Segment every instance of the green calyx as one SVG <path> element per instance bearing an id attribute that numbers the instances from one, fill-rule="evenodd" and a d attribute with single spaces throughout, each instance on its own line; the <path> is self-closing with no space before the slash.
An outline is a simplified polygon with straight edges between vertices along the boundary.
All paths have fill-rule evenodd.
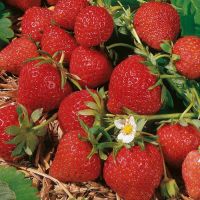
<path id="1" fill-rule="evenodd" d="M 87 102 L 85 102 L 85 104 L 88 108 L 89 109 L 82 110 L 78 112 L 79 115 L 88 116 L 94 116 L 95 119 L 94 122 L 93 126 L 104 126 L 103 118 L 104 118 L 106 112 L 105 109 L 105 103 L 107 96 L 107 95 L 103 87 L 98 90 L 97 89 L 97 93 L 92 92 L 90 89 L 86 88 L 86 89 L 93 99 L 93 101 Z"/>
<path id="2" fill-rule="evenodd" d="M 174 198 L 178 196 L 179 194 L 179 188 L 177 184 L 175 179 L 170 179 L 169 177 L 167 180 L 163 180 L 160 187 L 161 191 L 161 195 L 165 198 L 169 199 L 170 198 Z"/>
<path id="3" fill-rule="evenodd" d="M 91 128 L 90 128 L 81 120 L 79 120 L 81 125 L 83 129 L 87 134 L 87 137 L 83 137 L 79 136 L 82 141 L 86 141 L 90 143 L 92 146 L 92 150 L 88 156 L 88 160 L 89 159 L 95 154 L 98 154 L 102 160 L 106 160 L 107 158 L 107 153 L 106 155 L 107 149 L 113 148 L 116 144 L 113 140 L 109 133 L 103 127 L 96 125 Z"/>
<path id="4" fill-rule="evenodd" d="M 160 144 L 159 143 L 159 147 L 163 162 L 164 177 L 161 183 L 160 188 L 161 193 L 162 197 L 166 199 L 178 197 L 180 195 L 179 190 L 179 188 L 177 184 L 175 179 L 171 178 L 168 177 L 168 172 L 165 161 L 162 149 Z"/>
<path id="5" fill-rule="evenodd" d="M 39 125 L 39 122 L 42 117 L 43 113 L 43 109 L 38 109 L 33 112 L 30 117 L 30 119 L 27 110 L 23 105 L 18 105 L 17 108 L 19 126 L 11 126 L 7 127 L 6 132 L 8 134 L 14 137 L 7 143 L 16 145 L 16 147 L 12 153 L 13 158 L 14 157 L 18 157 L 22 156 L 26 154 L 30 156 L 32 156 L 36 149 L 39 143 L 40 139 L 40 137 L 42 137 L 46 134 L 47 130 L 47 125 L 57 117 L 56 113 L 55 115 L 54 115 L 49 119 L 40 123 Z"/>
<path id="6" fill-rule="evenodd" d="M 100 88 L 97 92 L 93 92 L 89 89 L 87 88 L 88 93 L 90 94 L 93 99 L 93 101 L 87 102 L 85 102 L 85 104 L 88 108 L 84 110 L 79 111 L 78 114 L 81 116 L 93 116 L 95 120 L 94 121 L 92 128 L 87 127 L 87 126 L 80 118 L 79 120 L 81 125 L 83 129 L 88 135 L 88 137 L 83 139 L 88 141 L 92 144 L 93 148 L 89 156 L 88 155 L 89 158 L 96 153 L 98 153 L 101 159 L 106 160 L 107 156 L 105 152 L 107 148 L 111 148 L 116 145 L 116 142 L 113 142 L 113 139 L 108 132 L 105 127 L 105 123 L 104 119 L 106 112 L 105 107 L 105 103 L 107 96 L 106 92 L 105 92 L 104 88 Z"/>
<path id="7" fill-rule="evenodd" d="M 77 75 L 69 73 L 69 72 L 64 66 L 64 61 L 65 55 L 64 51 L 58 51 L 53 54 L 53 56 L 46 52 L 41 50 L 39 50 L 39 53 L 42 55 L 40 56 L 28 59 L 26 62 L 36 61 L 40 61 L 34 66 L 38 67 L 43 64 L 51 64 L 51 65 L 59 70 L 61 75 L 61 88 L 63 89 L 68 79 L 73 84 L 80 90 L 82 89 L 79 83 L 77 82 L 81 80 Z M 57 59 L 59 57 L 60 55 L 60 58 L 58 62 Z"/>

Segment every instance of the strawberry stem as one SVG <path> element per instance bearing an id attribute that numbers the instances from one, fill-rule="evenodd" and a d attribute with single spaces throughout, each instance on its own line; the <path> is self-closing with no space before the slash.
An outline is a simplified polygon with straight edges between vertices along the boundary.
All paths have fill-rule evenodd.
<path id="1" fill-rule="evenodd" d="M 109 50 L 116 47 L 126 47 L 131 49 L 134 50 L 134 47 L 131 45 L 123 43 L 116 43 L 111 45 L 110 45 L 106 47 L 107 49 L 108 50 Z"/>
<path id="2" fill-rule="evenodd" d="M 140 119 L 146 119 L 148 121 L 155 120 L 170 119 L 179 119 L 182 115 L 182 113 L 165 114 L 149 115 L 140 115 L 133 113 L 129 113 L 129 115 L 133 115 L 135 117 L 133 118 Z M 197 118 L 198 116 L 197 114 L 193 113 L 187 113 L 183 116 L 186 118 Z M 106 114 L 107 117 L 116 117 L 117 115 L 110 114 Z M 127 115 L 118 115 L 121 116 L 127 117 Z"/>
<path id="3" fill-rule="evenodd" d="M 53 116 L 44 122 L 34 127 L 33 126 L 33 130 L 35 130 L 35 131 L 40 129 L 46 126 L 50 123 L 54 121 L 57 117 L 57 113 L 56 112 Z"/>

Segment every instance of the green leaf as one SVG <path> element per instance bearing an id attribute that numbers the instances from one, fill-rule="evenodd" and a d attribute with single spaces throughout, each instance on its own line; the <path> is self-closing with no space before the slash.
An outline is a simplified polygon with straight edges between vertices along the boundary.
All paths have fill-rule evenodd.
<path id="1" fill-rule="evenodd" d="M 41 117 L 43 112 L 43 108 L 41 108 L 36 110 L 31 114 L 31 118 L 34 123 L 38 121 Z"/>
<path id="2" fill-rule="evenodd" d="M 198 0 L 171 0 L 171 3 L 176 7 L 178 12 L 179 12 L 181 23 L 181 34 L 182 36 L 189 35 L 195 35 L 200 36 L 200 1 Z"/>
<path id="3" fill-rule="evenodd" d="M 1 2 L 0 3 L 0 11 L 4 10 L 5 9 L 5 5 Z"/>
<path id="4" fill-rule="evenodd" d="M 84 109 L 86 110 L 82 110 L 78 112 L 79 115 L 90 116 L 94 116 L 99 113 L 97 113 L 97 112 L 91 109 Z"/>
<path id="5" fill-rule="evenodd" d="M 9 189 L 14 192 L 16 197 L 15 199 L 18 200 L 29 200 L 27 199 L 34 200 L 39 200 L 39 199 L 36 194 L 37 192 L 36 188 L 34 188 L 32 187 L 32 183 L 30 179 L 26 179 L 24 174 L 23 173 L 16 170 L 15 168 L 11 167 L 5 167 L 1 166 L 0 169 L 0 180 L 8 185 Z M 3 198 L 0 198 L 0 199 L 5 200 L 7 200 Z M 8 200 L 12 200 L 12 197 L 11 199 Z"/>
<path id="6" fill-rule="evenodd" d="M 38 130 L 34 131 L 34 134 L 37 136 L 41 136 L 39 137 L 45 136 L 47 131 L 47 127 L 43 127 Z"/>
<path id="7" fill-rule="evenodd" d="M 14 157 L 24 155 L 24 149 L 25 141 L 22 141 L 22 142 L 18 144 L 12 153 L 13 158 Z"/>
<path id="8" fill-rule="evenodd" d="M 162 50 L 167 53 L 171 54 L 172 50 L 172 47 L 169 41 L 165 41 L 160 45 Z"/>
<path id="9" fill-rule="evenodd" d="M 160 186 L 161 191 L 161 195 L 165 198 L 168 198 L 166 199 L 177 197 L 179 193 L 179 189 L 175 179 L 167 179 L 169 180 L 164 181 L 166 180 L 162 181 L 162 182 Z"/>
<path id="10" fill-rule="evenodd" d="M 13 138 L 8 142 L 6 143 L 11 144 L 17 145 L 24 141 L 25 137 L 26 139 L 26 134 L 20 133 L 22 134 L 20 134 Z"/>
<path id="11" fill-rule="evenodd" d="M 35 151 L 37 146 L 39 142 L 39 140 L 37 136 L 33 134 L 29 134 L 26 140 L 26 145 L 25 152 L 30 156 L 32 156 L 34 152 Z"/>
<path id="12" fill-rule="evenodd" d="M 165 88 L 167 87 L 163 85 L 162 88 L 161 98 L 162 104 L 162 106 L 163 104 L 162 109 L 169 108 L 173 108 L 174 106 L 173 98 L 172 98 L 171 94 L 167 88 Z"/>
<path id="13" fill-rule="evenodd" d="M 84 123 L 84 121 L 79 118 L 79 122 L 84 131 L 87 133 L 89 130 L 88 126 Z"/>
<path id="14" fill-rule="evenodd" d="M 147 121 L 146 119 L 139 119 L 137 122 L 137 131 L 140 131 L 138 132 L 142 131 Z"/>
<path id="15" fill-rule="evenodd" d="M 99 155 L 102 160 L 107 160 L 108 156 L 102 151 L 99 151 Z"/>
<path id="16" fill-rule="evenodd" d="M 137 8 L 138 6 L 139 8 L 139 2 L 136 0 L 120 0 L 121 4 L 126 8 L 131 7 L 133 9 Z M 111 0 L 113 6 L 114 5 L 118 5 L 118 0 Z"/>
<path id="17" fill-rule="evenodd" d="M 16 200 L 16 196 L 14 192 L 10 189 L 7 183 L 0 180 L 0 199 L 5 200 Z"/>
<path id="18" fill-rule="evenodd" d="M 89 108 L 95 110 L 99 111 L 98 110 L 98 107 L 96 103 L 94 102 L 85 102 L 85 105 Z"/>
<path id="19" fill-rule="evenodd" d="M 10 126 L 6 128 L 6 133 L 10 135 L 15 135 L 19 134 L 21 130 L 19 126 Z"/>
<path id="20" fill-rule="evenodd" d="M 14 37 L 14 33 L 12 29 L 11 30 L 12 22 L 8 17 L 10 17 L 10 14 L 9 10 L 6 10 L 5 6 L 1 1 L 0 3 L 0 46 L 1 48 L 5 46 L 8 42 L 9 44 L 9 39 L 13 38 Z"/>
<path id="21" fill-rule="evenodd" d="M 118 29 L 119 33 L 120 33 L 124 35 L 128 35 L 129 32 L 125 26 L 122 26 Z"/>
<path id="22" fill-rule="evenodd" d="M 87 88 L 88 93 L 90 94 L 96 103 L 99 108 L 100 110 L 101 108 L 101 101 L 98 95 L 90 90 L 90 89 Z"/>
<path id="23" fill-rule="evenodd" d="M 27 109 L 21 104 L 20 103 L 17 107 L 17 112 L 19 116 L 19 122 L 21 126 L 25 127 L 29 127 L 30 125 L 29 117 Z"/>

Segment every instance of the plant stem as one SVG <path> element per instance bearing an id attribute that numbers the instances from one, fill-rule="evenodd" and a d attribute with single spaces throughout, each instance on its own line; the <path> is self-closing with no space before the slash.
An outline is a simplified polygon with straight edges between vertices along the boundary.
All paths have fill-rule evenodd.
<path id="1" fill-rule="evenodd" d="M 164 79 L 177 78 L 183 78 L 179 76 L 175 74 L 176 75 L 163 74 L 164 75 L 160 75 L 159 78 Z"/>
<path id="2" fill-rule="evenodd" d="M 182 114 L 180 118 L 180 119 L 185 118 L 183 117 L 187 114 L 185 113 L 188 113 L 193 106 L 194 104 L 192 101 L 190 104 Z"/>
<path id="3" fill-rule="evenodd" d="M 130 116 L 131 114 L 134 118 L 141 119 L 145 119 L 149 121 L 154 120 L 172 119 L 179 119 L 181 117 L 182 113 L 178 113 L 166 114 L 148 115 L 140 115 L 133 113 L 132 115 L 130 112 Z M 197 118 L 198 116 L 197 114 L 193 113 L 187 113 L 183 116 L 186 118 Z M 105 115 L 108 117 L 113 117 L 113 118 L 117 116 L 110 114 Z M 122 117 L 126 117 L 129 115 L 119 115 L 120 118 L 120 116 Z"/>
<path id="4" fill-rule="evenodd" d="M 150 120 L 154 120 L 169 119 L 179 119 L 181 117 L 182 113 L 175 113 L 171 114 L 166 114 L 150 115 L 132 115 L 136 118 L 138 118 Z M 197 114 L 193 113 L 186 113 L 185 116 L 185 118 L 193 118 L 198 117 Z"/>
<path id="5" fill-rule="evenodd" d="M 170 55 L 164 54 L 162 54 L 158 55 L 160 54 L 154 56 L 156 60 L 160 59 L 161 58 L 169 58 L 170 60 Z"/>
<path id="6" fill-rule="evenodd" d="M 160 143 L 159 144 L 159 149 L 162 157 L 163 163 L 164 177 L 164 181 L 168 181 L 169 179 L 168 174 L 167 176 L 167 171 L 165 162 L 163 153 Z"/>
<path id="7" fill-rule="evenodd" d="M 109 50 L 116 47 L 126 47 L 131 49 L 134 50 L 134 47 L 131 45 L 123 43 L 117 43 L 110 45 L 106 47 L 108 50 Z"/>
<path id="8" fill-rule="evenodd" d="M 115 126 L 116 125 L 112 124 L 106 128 L 105 127 L 105 131 L 109 131 L 111 129 L 115 127 Z"/>
<path id="9" fill-rule="evenodd" d="M 50 123 L 54 121 L 57 117 L 57 113 L 56 112 L 53 116 L 44 122 L 34 127 L 33 126 L 33 130 L 39 130 L 39 129 L 44 127 L 48 125 Z"/>
<path id="10" fill-rule="evenodd" d="M 129 26 L 131 27 L 129 29 L 132 35 L 136 40 L 139 44 L 143 44 L 142 43 L 138 35 L 137 34 L 137 33 L 133 26 Z"/>

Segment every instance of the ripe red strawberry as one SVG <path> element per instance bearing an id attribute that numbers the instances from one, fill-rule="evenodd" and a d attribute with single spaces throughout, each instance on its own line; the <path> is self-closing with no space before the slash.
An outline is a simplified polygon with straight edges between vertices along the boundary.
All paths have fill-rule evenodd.
<path id="1" fill-rule="evenodd" d="M 67 0 L 69 1 L 63 0 L 59 0 L 55 7 L 53 16 L 53 20 L 58 24 L 63 27 L 70 30 L 73 30 L 74 28 L 75 21 L 77 16 L 81 10 L 87 6 L 88 6 L 88 4 L 87 0 Z"/>
<path id="2" fill-rule="evenodd" d="M 6 47 L 0 52 L 0 68 L 3 70 L 5 70 L 14 74 L 18 75 L 21 70 L 23 66 L 23 62 L 30 58 L 38 56 L 37 48 L 35 44 L 30 40 L 24 37 L 20 38 L 18 38 L 14 40 Z"/>
<path id="3" fill-rule="evenodd" d="M 111 36 L 113 31 L 114 26 L 113 24 L 113 20 L 111 16 L 105 8 L 94 6 L 89 6 L 85 8 L 79 13 L 79 14 L 76 19 L 74 30 L 75 32 L 75 36 L 77 41 L 80 45 L 88 47 L 95 46 L 107 41 Z"/>
<path id="4" fill-rule="evenodd" d="M 86 136 L 85 132 L 79 130 L 75 130 L 66 133 L 59 144 L 58 149 L 56 153 L 55 158 L 51 166 L 50 171 L 50 175 L 54 177 L 63 182 L 81 182 L 88 181 L 96 179 L 100 175 L 101 169 L 101 163 L 100 159 L 98 155 L 94 155 L 90 158 L 91 159 L 87 158 L 90 153 L 92 149 L 92 145 L 87 142 L 81 141 L 78 136 L 80 133 L 80 135 L 85 137 Z"/>
<path id="5" fill-rule="evenodd" d="M 6 0 L 6 3 L 11 4 L 9 5 L 14 6 L 23 10 L 25 10 L 34 6 L 40 6 L 41 2 L 41 0 Z"/>
<path id="6" fill-rule="evenodd" d="M 189 153 L 185 159 L 182 166 L 182 174 L 185 184 L 187 191 L 190 197 L 194 200 L 199 200 L 200 198 L 200 161 L 200 153 L 198 150 L 194 150 Z"/>
<path id="7" fill-rule="evenodd" d="M 52 55 L 56 52 L 61 50 L 64 51 L 65 55 L 65 59 L 68 63 L 70 60 L 72 52 L 77 46 L 75 39 L 69 34 L 62 29 L 58 27 L 54 26 L 51 26 L 46 29 L 45 30 L 41 40 L 41 45 L 42 49 Z"/>
<path id="8" fill-rule="evenodd" d="M 47 0 L 48 4 L 51 5 L 57 5 L 55 4 L 59 1 L 57 0 Z"/>
<path id="9" fill-rule="evenodd" d="M 178 60 L 175 64 L 177 71 L 183 75 L 190 79 L 195 79 L 200 78 L 200 37 L 194 36 L 187 36 L 182 38 L 181 38 L 174 44 L 173 49 L 173 53 L 178 55 L 180 56 L 180 60 Z"/>
<path id="10" fill-rule="evenodd" d="M 156 2 L 150 1 L 150 2 L 142 4 L 142 5 L 137 11 L 135 14 L 134 19 L 134 26 L 139 37 L 147 44 L 151 47 L 155 49 L 160 50 L 160 44 L 161 44 L 163 40 L 169 40 L 174 41 L 177 37 L 179 33 L 180 29 L 180 19 L 178 13 L 170 4 L 166 3 Z"/>
<path id="11" fill-rule="evenodd" d="M 81 128 L 78 117 L 78 112 L 82 110 L 88 109 L 88 108 L 85 104 L 85 102 L 89 102 L 89 101 L 93 102 L 94 101 L 92 97 L 87 90 L 83 90 L 75 92 L 65 98 L 61 103 L 58 113 L 58 119 L 61 127 L 64 132 L 68 132 L 74 130 L 80 130 Z M 94 117 L 92 116 L 79 116 L 81 120 L 82 120 L 90 127 L 93 125 L 94 121 Z"/>
<path id="12" fill-rule="evenodd" d="M 80 85 L 89 87 L 90 88 L 94 88 L 102 85 L 108 81 L 111 75 L 112 71 L 112 67 L 109 61 L 105 55 L 100 52 L 87 48 L 83 47 L 79 46 L 81 47 L 78 47 L 73 51 L 70 63 L 70 73 L 73 74 L 77 75 L 81 80 L 79 81 Z"/>
<path id="13" fill-rule="evenodd" d="M 200 132 L 198 129 L 191 125 L 186 126 L 182 126 L 179 124 L 165 124 L 165 125 L 161 127 L 158 131 L 159 141 L 162 147 L 163 152 L 166 162 L 168 162 L 171 166 L 176 167 L 181 167 L 181 165 L 183 161 L 189 152 L 196 149 L 200 144 Z"/>
<path id="14" fill-rule="evenodd" d="M 9 126 L 14 125 L 18 125 L 18 116 L 16 110 L 16 106 L 12 105 L 7 105 L 6 107 L 0 108 L 0 144 L 0 157 L 7 161 L 12 161 L 13 159 L 11 155 L 12 152 L 15 147 L 14 145 L 8 144 L 6 143 L 12 138 L 12 136 L 5 133 L 5 129 Z"/>
<path id="15" fill-rule="evenodd" d="M 144 151 L 138 146 L 134 146 L 129 149 L 125 148 L 121 149 L 115 159 L 112 154 L 111 154 L 105 162 L 103 174 L 107 185 L 111 187 L 111 189 L 118 193 L 120 197 L 121 197 L 125 200 L 150 200 L 155 190 L 159 185 L 163 172 L 163 167 L 162 158 L 158 150 L 153 145 L 147 144 Z"/>
<path id="16" fill-rule="evenodd" d="M 136 56 L 131 56 L 120 63 L 114 70 L 111 76 L 108 93 L 109 97 L 107 106 L 109 111 L 114 114 L 118 114 L 122 113 L 122 108 L 125 107 L 130 109 L 135 112 L 139 114 L 152 114 L 157 112 L 161 107 L 161 89 L 159 85 L 153 89 L 149 90 L 150 87 L 154 85 L 157 81 L 156 76 L 151 73 L 147 66 L 143 65 L 144 58 L 134 55 Z"/>
<path id="17" fill-rule="evenodd" d="M 23 17 L 21 24 L 22 34 L 25 35 L 29 36 L 36 41 L 40 41 L 43 33 L 44 29 L 50 25 L 51 21 L 52 13 L 54 13 L 46 8 L 36 7 L 32 7 L 26 11 Z"/>
<path id="18" fill-rule="evenodd" d="M 29 111 L 33 111 L 39 108 L 43 108 L 45 112 L 46 111 L 49 111 L 54 109 L 58 107 L 61 101 L 70 93 L 71 93 L 71 88 L 69 84 L 67 83 L 64 88 L 65 89 L 61 89 L 61 79 L 60 72 L 50 64 L 43 64 L 39 66 L 35 66 L 36 62 L 28 62 L 23 68 L 20 74 L 19 79 L 19 84 L 18 91 L 17 100 L 19 103 L 24 105 Z"/>

